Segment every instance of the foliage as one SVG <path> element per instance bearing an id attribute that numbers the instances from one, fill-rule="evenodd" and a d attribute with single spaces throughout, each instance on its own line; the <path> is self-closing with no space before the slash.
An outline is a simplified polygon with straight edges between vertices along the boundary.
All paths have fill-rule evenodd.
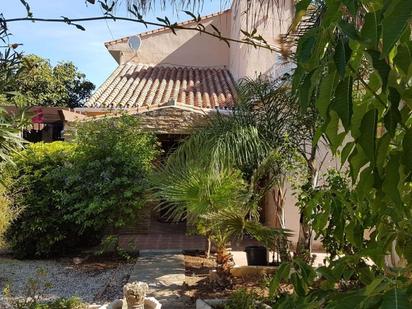
<path id="1" fill-rule="evenodd" d="M 299 260 L 295 260 L 290 263 L 283 263 L 272 280 L 270 287 L 270 292 L 274 308 L 347 308 L 371 309 L 378 308 L 410 308 L 412 304 L 411 292 L 412 288 L 409 271 L 398 270 L 385 274 L 369 267 L 365 262 L 354 256 L 346 256 L 331 263 L 328 267 L 324 266 L 316 269 Z M 279 288 L 281 281 L 293 285 L 293 293 L 279 292 Z"/>
<path id="2" fill-rule="evenodd" d="M 142 132 L 139 125 L 139 120 L 133 116 L 122 115 L 118 117 L 112 117 L 80 123 L 76 129 L 77 135 L 75 139 L 76 149 L 75 165 L 68 172 L 61 196 L 64 205 L 71 208 L 71 213 L 66 216 L 78 224 L 84 229 L 92 229 L 99 233 L 111 228 L 119 228 L 136 219 L 136 213 L 145 203 L 145 193 L 148 187 L 148 175 L 152 168 L 153 162 L 158 154 L 158 148 L 154 135 Z"/>
<path id="3" fill-rule="evenodd" d="M 18 213 L 17 209 L 13 208 L 8 198 L 5 194 L 5 191 L 4 184 L 0 184 L 0 248 L 4 248 L 6 244 L 4 236 L 6 231 L 10 225 L 13 221 L 17 217 Z"/>
<path id="4" fill-rule="evenodd" d="M 10 115 L 2 108 L 0 108 L 0 168 L 5 163 L 11 161 L 11 155 L 16 151 L 22 148 L 24 143 L 19 130 L 24 122 L 24 114 L 14 117 Z M 21 53 L 17 52 L 13 47 L 4 47 L 0 46 L 0 105 L 3 105 L 14 98 L 17 94 L 17 92 L 8 90 L 10 85 L 15 82 L 13 75 L 20 63 Z M 0 24 L 0 40 L 1 44 L 8 44 L 8 32 L 4 25 Z"/>
<path id="5" fill-rule="evenodd" d="M 300 38 L 296 54 L 297 66 L 294 76 L 293 87 L 303 109 L 313 100 L 324 122 L 317 135 L 326 134 L 334 153 L 340 153 L 342 164 L 348 166 L 352 185 L 338 174 L 330 174 L 327 183 L 321 188 L 307 191 L 301 198 L 314 228 L 323 238 L 327 248 L 336 258 L 326 266 L 315 269 L 305 263 L 294 261 L 282 264 L 271 283 L 271 295 L 276 298 L 275 308 L 297 307 L 302 308 L 408 308 L 412 306 L 411 261 L 410 248 L 407 244 L 411 242 L 411 167 L 409 163 L 411 119 L 410 99 L 411 57 L 408 52 L 411 42 L 411 24 L 412 2 L 403 0 L 389 1 L 337 0 L 316 3 L 321 6 L 318 22 Z M 297 3 L 297 20 L 303 15 L 311 1 L 302 0 Z M 279 285 L 283 280 L 293 286 L 293 293 L 279 292 Z M 391 253 L 391 261 L 385 260 L 385 255 Z"/>
<path id="6" fill-rule="evenodd" d="M 14 118 L 9 115 L 0 107 L 0 167 L 8 162 L 12 162 L 11 158 L 14 153 L 23 148 L 24 142 L 20 135 L 19 127 L 19 123 Z"/>
<path id="7" fill-rule="evenodd" d="M 259 301 L 259 297 L 255 294 L 244 289 L 240 289 L 236 291 L 230 296 L 228 302 L 224 305 L 224 309 L 257 309 L 264 308 Z"/>
<path id="8" fill-rule="evenodd" d="M 127 249 L 123 247 L 125 246 L 120 246 L 119 241 L 119 235 L 108 235 L 102 239 L 98 249 L 93 253 L 97 256 L 104 256 L 108 255 L 111 256 L 115 256 L 127 261 L 131 260 L 136 254 L 137 250 L 132 238 L 128 243 Z"/>
<path id="9" fill-rule="evenodd" d="M 354 246 L 360 246 L 364 237 L 362 225 L 367 223 L 373 218 L 368 210 L 369 201 L 360 199 L 350 186 L 349 180 L 344 174 L 334 170 L 329 170 L 326 175 L 326 178 L 323 184 L 315 188 L 309 187 L 303 187 L 299 197 L 298 205 L 304 205 L 305 214 L 313 230 L 315 231 L 316 237 L 321 239 L 323 247 L 330 255 L 330 260 L 342 254 L 350 255 L 354 253 Z M 357 208 L 363 208 L 362 214 L 353 210 Z"/>
<path id="10" fill-rule="evenodd" d="M 177 221 L 187 217 L 192 222 L 196 222 L 204 235 L 211 239 L 215 243 L 218 255 L 217 262 L 225 268 L 228 262 L 227 258 L 226 247 L 233 237 L 242 237 L 246 232 L 258 237 L 270 237 L 275 238 L 281 236 L 283 232 L 261 226 L 257 220 L 257 210 L 256 203 L 251 202 L 248 188 L 239 171 L 232 169 L 204 169 L 192 164 L 183 169 L 169 165 L 153 177 L 153 190 L 156 197 L 164 200 L 170 217 Z"/>
<path id="11" fill-rule="evenodd" d="M 23 151 L 15 156 L 15 165 L 9 165 L 6 171 L 8 178 L 7 197 L 11 200 L 13 208 L 22 212 L 9 228 L 6 235 L 13 251 L 20 257 L 45 256 L 65 253 L 87 243 L 93 243 L 112 228 L 118 228 L 136 219 L 138 209 L 145 204 L 145 192 L 148 186 L 147 178 L 158 150 L 153 136 L 141 132 L 136 118 L 131 116 L 122 116 L 79 124 L 77 139 L 72 143 L 55 142 L 49 144 L 39 143 L 30 145 Z"/>
<path id="12" fill-rule="evenodd" d="M 82 106 L 90 96 L 95 87 L 92 83 L 85 79 L 85 75 L 79 71 L 72 62 L 62 62 L 53 67 L 51 66 L 49 61 L 38 56 L 33 55 L 23 56 L 18 66 L 13 72 L 13 78 L 14 82 L 8 85 L 8 91 L 15 91 L 19 93 L 13 98 L 13 102 L 28 105 L 57 106 L 63 106 L 72 108 Z"/>
<path id="13" fill-rule="evenodd" d="M 73 297 L 67 299 L 66 298 L 62 298 L 52 301 L 40 304 L 38 304 L 32 309 L 85 309 L 89 307 L 80 300 L 80 299 Z"/>
<path id="14" fill-rule="evenodd" d="M 19 216 L 10 226 L 6 234 L 6 239 L 16 255 L 22 257 L 47 255 L 66 252 L 78 244 L 82 235 L 77 225 L 66 216 L 68 211 L 62 204 L 58 192 L 65 184 L 63 175 L 66 168 L 71 164 L 75 149 L 74 145 L 61 142 L 55 142 L 49 144 L 39 143 L 31 144 L 23 151 L 15 156 L 15 165 L 9 165 L 5 173 L 8 178 L 7 197 L 11 199 L 12 207 L 20 212 Z"/>
<path id="15" fill-rule="evenodd" d="M 234 168 L 242 171 L 242 177 L 249 185 L 252 198 L 261 198 L 263 194 L 275 185 L 281 187 L 286 176 L 293 170 L 298 170 L 297 146 L 301 141 L 297 130 L 305 131 L 297 113 L 296 103 L 288 94 L 288 90 L 286 84 L 279 87 L 279 82 L 264 77 L 260 77 L 254 80 L 250 79 L 243 79 L 238 86 L 238 102 L 230 116 L 218 113 L 211 118 L 208 126 L 193 133 L 169 158 L 168 165 L 184 166 L 189 162 L 194 161 L 206 169 L 211 168 Z"/>
<path id="16" fill-rule="evenodd" d="M 353 241 L 354 250 L 362 256 L 371 258 L 379 267 L 383 267 L 383 256 L 392 250 L 392 243 L 396 241 L 396 252 L 411 263 L 412 257 L 407 245 L 411 240 L 411 183 L 412 167 L 409 160 L 411 152 L 412 136 L 410 81 L 411 77 L 411 57 L 408 51 L 411 47 L 411 23 L 412 3 L 407 0 L 383 1 L 384 0 L 368 1 L 359 0 L 353 1 L 325 1 L 318 23 L 300 39 L 296 54 L 297 66 L 293 83 L 301 106 L 305 108 L 310 100 L 315 100 L 318 111 L 325 121 L 319 132 L 326 134 L 334 152 L 340 151 L 342 162 L 348 165 L 357 199 L 368 201 L 368 207 L 364 207 L 364 203 L 354 203 L 352 210 L 359 217 L 351 224 L 352 233 L 363 235 L 364 230 L 373 230 L 367 242 Z M 306 10 L 310 1 L 300 1 L 296 7 L 299 12 Z"/>

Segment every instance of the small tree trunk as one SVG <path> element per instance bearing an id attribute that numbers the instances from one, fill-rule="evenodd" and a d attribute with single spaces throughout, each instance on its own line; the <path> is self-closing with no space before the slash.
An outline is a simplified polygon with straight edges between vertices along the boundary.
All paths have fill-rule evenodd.
<path id="1" fill-rule="evenodd" d="M 285 196 L 285 192 L 282 187 L 274 187 L 272 190 L 272 196 L 274 201 L 275 213 L 275 226 L 273 227 L 280 228 L 285 228 L 284 212 Z"/>
<path id="2" fill-rule="evenodd" d="M 276 228 L 285 228 L 285 218 L 284 214 L 285 200 L 285 191 L 282 186 L 272 188 L 272 196 L 276 207 L 275 214 L 276 218 L 275 225 Z M 289 244 L 287 237 L 285 236 L 277 241 L 275 246 L 278 252 L 281 261 L 283 262 L 290 261 L 291 257 L 290 255 Z"/>
<path id="3" fill-rule="evenodd" d="M 209 275 L 209 279 L 212 284 L 227 288 L 227 287 L 231 286 L 232 281 L 231 280 L 230 267 L 231 269 L 230 260 L 231 256 L 229 252 L 225 246 L 217 246 L 216 251 L 216 262 L 217 266 L 216 268 L 216 272 L 211 272 Z"/>
<path id="4" fill-rule="evenodd" d="M 208 242 L 207 247 L 206 256 L 208 260 L 210 258 L 211 248 L 211 241 L 210 234 L 207 238 L 207 244 Z"/>
<path id="5" fill-rule="evenodd" d="M 305 217 L 303 213 L 303 211 L 301 211 L 300 218 L 300 225 L 298 239 L 296 250 L 296 256 L 303 258 L 305 261 L 309 262 L 311 258 L 311 230 L 309 226 L 305 221 Z"/>
<path id="6" fill-rule="evenodd" d="M 300 225 L 299 229 L 298 240 L 296 250 L 296 256 L 297 256 L 303 259 L 307 262 L 310 262 L 311 258 L 312 240 L 311 241 L 312 236 L 312 232 L 310 227 L 305 218 L 304 209 L 301 209 L 300 216 L 300 222 L 299 220 Z M 312 188 L 316 188 L 317 184 L 317 170 L 315 166 L 315 159 L 316 150 L 312 150 L 312 154 L 311 158 L 307 161 L 309 174 L 308 182 L 311 183 Z"/>

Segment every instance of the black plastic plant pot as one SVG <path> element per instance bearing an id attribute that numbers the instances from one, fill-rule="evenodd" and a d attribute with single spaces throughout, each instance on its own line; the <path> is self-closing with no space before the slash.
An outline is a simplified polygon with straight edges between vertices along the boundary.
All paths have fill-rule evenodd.
<path id="1" fill-rule="evenodd" d="M 261 246 L 249 246 L 245 248 L 245 253 L 246 251 L 248 265 L 253 266 L 266 266 L 268 263 L 267 254 L 267 250 L 265 247 Z"/>

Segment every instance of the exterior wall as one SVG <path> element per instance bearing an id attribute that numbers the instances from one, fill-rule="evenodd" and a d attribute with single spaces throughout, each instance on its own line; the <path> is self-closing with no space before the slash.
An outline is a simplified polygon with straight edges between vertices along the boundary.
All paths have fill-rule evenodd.
<path id="1" fill-rule="evenodd" d="M 190 134 L 195 126 L 200 126 L 207 121 L 207 114 L 205 113 L 195 111 L 188 109 L 181 108 L 174 106 L 166 107 L 142 113 L 137 115 L 141 120 L 142 129 L 158 134 Z"/>
<path id="2" fill-rule="evenodd" d="M 130 51 L 127 42 L 119 43 L 112 45 L 108 45 L 108 49 L 120 64 L 130 61 L 138 63 L 153 64 L 165 64 L 191 66 L 218 67 L 228 66 L 229 62 L 229 52 L 227 44 L 203 33 L 203 35 L 196 31 L 182 30 L 176 30 L 177 35 L 173 34 L 171 30 L 161 30 L 141 36 L 142 42 L 141 48 L 135 53 Z M 221 14 L 207 18 L 202 22 L 208 30 L 213 31 L 212 24 L 218 28 L 225 36 L 230 34 L 230 10 Z"/>
<path id="3" fill-rule="evenodd" d="M 279 43 L 280 35 L 287 33 L 294 14 L 294 0 L 280 0 L 280 7 L 268 8 L 265 5 L 261 6 L 262 1 L 258 0 L 234 0 L 232 6 L 232 19 L 231 38 L 243 39 L 243 35 L 240 30 L 245 30 L 250 33 L 253 29 L 257 29 L 257 34 L 261 34 L 271 46 L 279 47 Z M 229 67 L 232 74 L 236 80 L 243 77 L 248 77 L 252 78 L 262 74 L 269 74 L 276 78 L 280 74 L 278 71 L 281 60 L 280 54 L 268 50 L 239 43 L 233 43 L 230 49 L 230 63 Z"/>
<path id="4" fill-rule="evenodd" d="M 285 187 L 285 205 L 284 209 L 285 217 L 285 222 L 286 228 L 292 230 L 293 235 L 290 239 L 294 245 L 296 244 L 298 239 L 300 214 L 298 207 L 295 206 L 297 201 L 293 193 L 293 189 L 288 182 Z M 319 170 L 319 176 L 322 176 L 328 169 L 335 168 L 339 168 L 339 162 L 337 158 L 333 157 L 330 151 L 326 145 L 320 145 L 319 147 L 318 154 L 316 160 Z M 318 240 L 313 242 L 313 249 L 318 250 L 321 246 L 321 242 Z M 270 207 L 270 203 L 265 206 Z M 319 165 L 322 163 L 321 167 Z M 320 181 L 321 184 L 321 178 Z"/>

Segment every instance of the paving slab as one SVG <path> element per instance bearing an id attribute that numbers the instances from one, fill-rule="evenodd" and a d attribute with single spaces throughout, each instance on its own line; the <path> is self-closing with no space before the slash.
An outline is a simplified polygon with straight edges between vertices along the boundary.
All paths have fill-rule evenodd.
<path id="1" fill-rule="evenodd" d="M 185 302 L 179 293 L 180 290 L 185 280 L 185 270 L 184 257 L 182 253 L 174 254 L 166 252 L 164 253 L 157 251 L 155 252 L 145 252 L 140 255 L 136 262 L 130 275 L 129 282 L 140 281 L 146 282 L 148 284 L 149 288 L 148 296 L 154 297 L 162 303 L 163 308 L 191 308 L 184 305 Z"/>

